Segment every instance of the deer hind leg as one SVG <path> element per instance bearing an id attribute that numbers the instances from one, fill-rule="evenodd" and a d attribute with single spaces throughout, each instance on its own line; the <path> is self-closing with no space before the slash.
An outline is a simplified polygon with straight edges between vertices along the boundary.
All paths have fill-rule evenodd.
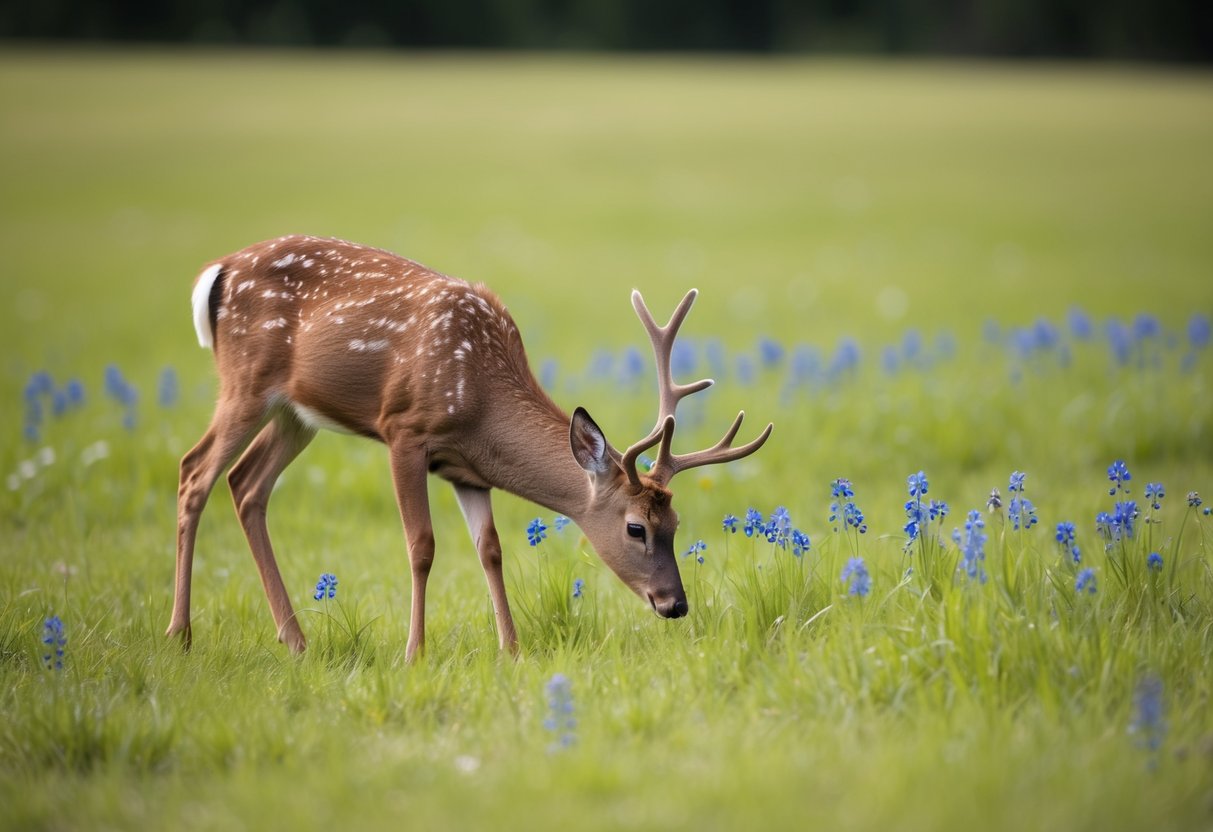
<path id="1" fill-rule="evenodd" d="M 264 405 L 248 400 L 221 398 L 209 427 L 197 444 L 183 457 L 180 466 L 178 501 L 177 547 L 174 603 L 170 623 L 165 635 L 180 637 L 187 650 L 191 643 L 190 602 L 193 557 L 199 521 L 213 487 L 220 474 L 256 432 L 266 418 Z"/>
<path id="2" fill-rule="evenodd" d="M 310 442 L 315 435 L 315 430 L 304 425 L 290 411 L 282 410 L 264 427 L 230 471 L 228 481 L 238 516 L 256 563 L 276 626 L 279 641 L 285 643 L 293 654 L 302 653 L 306 646 L 305 638 L 296 617 L 274 556 L 266 521 L 268 502 L 274 485 L 283 471 Z"/>
<path id="3" fill-rule="evenodd" d="M 425 598 L 426 586 L 434 554 L 434 539 L 429 509 L 427 487 L 427 460 L 424 448 L 405 442 L 398 441 L 390 443 L 390 461 L 399 508 L 406 534 L 412 581 L 410 624 L 405 660 L 411 662 L 424 653 L 425 631 Z"/>
<path id="4" fill-rule="evenodd" d="M 503 576 L 501 546 L 492 515 L 490 490 L 455 484 L 455 492 L 488 582 L 501 649 L 514 655 L 518 654 L 518 642 L 514 624 L 508 603 Z"/>

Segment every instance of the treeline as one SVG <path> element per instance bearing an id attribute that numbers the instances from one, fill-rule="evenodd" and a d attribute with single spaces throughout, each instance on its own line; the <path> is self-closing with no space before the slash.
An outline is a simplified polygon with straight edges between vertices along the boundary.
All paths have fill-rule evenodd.
<path id="1" fill-rule="evenodd" d="M 1208 62 L 1213 56 L 1213 3 L 1192 0 L 778 0 L 336 0 L 127 0 L 109 3 L 86 0 L 0 0 L 0 38 L 62 40 L 448 48 L 900 53 L 1043 57 L 1094 57 Z"/>

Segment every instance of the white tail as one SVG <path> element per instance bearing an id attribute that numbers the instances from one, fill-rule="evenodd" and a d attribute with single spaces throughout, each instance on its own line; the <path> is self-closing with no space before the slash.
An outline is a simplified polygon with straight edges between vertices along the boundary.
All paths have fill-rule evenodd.
<path id="1" fill-rule="evenodd" d="M 442 275 L 388 252 L 331 239 L 288 237 L 257 244 L 216 261 L 199 276 L 191 297 L 198 342 L 215 350 L 220 392 L 210 428 L 181 461 L 175 601 L 168 632 L 190 643 L 190 591 L 194 546 L 199 519 L 218 475 L 235 459 L 227 478 L 282 641 L 297 652 L 306 645 L 275 560 L 266 525 L 267 505 L 275 480 L 323 426 L 383 441 L 388 448 L 397 499 L 406 532 L 413 585 L 407 656 L 412 660 L 424 647 L 425 587 L 435 551 L 425 480 L 431 472 L 452 483 L 487 578 L 502 649 L 517 650 L 517 638 L 505 591 L 499 539 L 492 518 L 490 489 L 502 488 L 572 518 L 615 574 L 664 618 L 680 618 L 688 608 L 675 557 L 674 536 L 677 520 L 666 485 L 679 470 L 748 456 L 766 442 L 771 426 L 746 446 L 730 448 L 742 416 L 714 448 L 682 456 L 671 453 L 677 401 L 712 382 L 677 385 L 670 374 L 670 356 L 675 336 L 697 293 L 689 292 L 664 328 L 656 325 L 637 291 L 632 302 L 650 336 L 659 371 L 660 407 L 655 430 L 621 455 L 582 407 L 569 418 L 544 392 L 530 371 L 519 331 L 499 300 L 486 288 Z M 639 453 L 661 442 L 654 470 L 642 475 L 635 466 Z"/>
<path id="2" fill-rule="evenodd" d="M 210 297 L 214 283 L 221 271 L 221 266 L 217 264 L 208 267 L 200 274 L 195 283 L 191 297 L 194 327 L 201 347 L 206 348 L 213 348 L 214 340 L 210 317 Z"/>

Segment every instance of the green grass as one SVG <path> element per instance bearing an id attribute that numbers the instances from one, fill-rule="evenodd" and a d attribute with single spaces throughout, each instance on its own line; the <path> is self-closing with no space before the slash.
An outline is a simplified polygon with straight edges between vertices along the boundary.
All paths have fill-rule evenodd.
<path id="1" fill-rule="evenodd" d="M 0 304 L 0 477 L 19 476 L 0 499 L 0 828 L 166 828 L 748 828 L 760 820 L 775 828 L 1206 828 L 1213 820 L 1210 519 L 1185 507 L 1190 488 L 1213 496 L 1213 391 L 1208 350 L 1184 373 L 1179 349 L 1156 344 L 1121 368 L 1102 342 L 1076 346 L 1068 368 L 1045 356 L 1021 367 L 981 336 L 984 320 L 1020 327 L 1080 305 L 1100 320 L 1149 312 L 1180 334 L 1192 312 L 1213 313 L 1213 78 L 1205 74 L 1104 66 L 280 53 L 64 52 L 7 48 L 0 60 L 0 261 L 7 303 Z M 427 659 L 406 666 L 408 565 L 382 448 L 353 438 L 322 435 L 282 479 L 270 516 L 281 567 L 311 643 L 298 661 L 281 648 L 225 487 L 217 488 L 199 534 L 192 652 L 162 639 L 171 604 L 177 460 L 207 424 L 214 385 L 210 356 L 195 346 L 187 309 L 189 282 L 207 259 L 285 232 L 333 234 L 381 246 L 496 289 L 511 308 L 535 361 L 558 358 L 557 401 L 585 405 L 618 445 L 651 424 L 653 401 L 585 376 L 594 350 L 642 344 L 626 293 L 638 286 L 660 317 L 691 284 L 703 293 L 684 330 L 690 339 L 720 338 L 730 357 L 751 353 L 759 335 L 832 352 L 840 336 L 856 337 L 865 355 L 860 373 L 842 383 L 785 396 L 783 373 L 723 377 L 679 445 L 710 444 L 738 407 L 777 426 L 769 445 L 749 461 L 676 479 L 681 548 L 703 537 L 706 563 L 681 562 L 693 614 L 660 622 L 606 571 L 572 527 L 531 549 L 522 530 L 539 509 L 503 494 L 495 500 L 523 657 L 499 658 L 485 584 L 449 487 L 430 485 L 439 552 L 430 586 Z M 989 514 L 986 585 L 955 576 L 950 531 L 1015 469 L 1025 471 L 1041 524 L 1017 533 Z M 1128 460 L 1136 499 L 1147 480 L 1167 484 L 1163 508 L 1130 545 L 1104 553 L 1093 516 L 1111 507 L 1104 470 L 1114 458 Z M 28 444 L 21 437 L 23 384 L 38 369 L 85 380 L 89 401 Z M 906 475 L 922 468 L 952 511 L 941 527 L 947 548 L 902 554 Z M 785 505 L 814 543 L 804 560 L 719 530 L 722 515 Z M 929 370 L 882 374 L 878 351 L 910 329 L 954 333 L 958 355 Z M 1168 734 L 1155 755 L 1130 736 L 1136 684 L 1149 673 L 1163 680 Z M 551 753 L 543 686 L 558 671 L 570 678 L 578 731 L 574 747 Z M 871 528 L 858 540 L 828 530 L 829 482 L 850 476 Z M 1099 591 L 1078 597 L 1051 530 L 1072 519 Z M 106 364 L 116 363 L 140 390 L 139 427 L 130 433 L 100 387 Z M 41 631 L 57 613 L 69 638 L 62 671 L 43 669 Z M 857 545 L 873 576 L 869 597 L 848 597 L 838 575 Z M 176 407 L 156 406 L 156 376 L 172 365 L 184 391 Z M 310 592 L 321 571 L 339 575 L 339 597 L 325 609 Z M 81 456 L 102 440 L 109 455 L 86 465 Z M 1147 552 L 1163 553 L 1163 573 L 1145 571 Z"/>

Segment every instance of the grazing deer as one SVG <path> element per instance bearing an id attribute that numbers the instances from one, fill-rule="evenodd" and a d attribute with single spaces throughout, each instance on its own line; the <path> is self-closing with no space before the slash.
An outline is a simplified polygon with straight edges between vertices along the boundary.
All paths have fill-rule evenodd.
<path id="1" fill-rule="evenodd" d="M 281 641 L 298 654 L 306 645 L 273 554 L 266 523 L 267 503 L 276 479 L 322 427 L 365 436 L 386 443 L 413 576 L 407 658 L 412 661 L 424 648 L 425 590 L 435 548 L 426 485 L 429 472 L 451 482 L 487 577 L 501 649 L 517 652 L 517 636 L 506 597 L 499 538 L 491 515 L 490 488 L 501 488 L 572 518 L 615 574 L 664 618 L 679 618 L 689 611 L 673 550 L 677 520 L 666 485 L 680 470 L 739 459 L 758 450 L 770 435 L 771 424 L 750 444 L 732 448 L 744 411 L 714 448 L 680 456 L 671 452 L 677 402 L 713 383 L 675 384 L 670 371 L 671 346 L 697 292 L 688 292 L 665 327 L 656 324 L 637 291 L 631 300 L 651 339 L 658 370 L 660 411 L 651 433 L 620 454 L 582 407 L 569 417 L 549 398 L 531 373 L 519 331 L 500 301 L 487 288 L 446 276 L 388 252 L 333 239 L 293 236 L 259 243 L 211 263 L 196 280 L 192 294 L 193 321 L 201 345 L 215 350 L 220 391 L 211 424 L 180 465 L 175 599 L 168 633 L 189 645 L 191 573 L 198 521 L 219 474 L 247 446 L 227 475 L 237 512 L 255 559 Z M 638 456 L 660 442 L 657 461 L 646 474 L 637 469 Z"/>

